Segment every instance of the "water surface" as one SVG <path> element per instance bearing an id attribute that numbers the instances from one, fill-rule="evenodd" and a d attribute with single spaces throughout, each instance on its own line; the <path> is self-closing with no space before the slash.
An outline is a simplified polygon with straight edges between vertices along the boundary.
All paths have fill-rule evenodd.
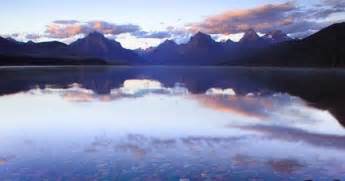
<path id="1" fill-rule="evenodd" d="M 0 180 L 39 180 L 43 179 L 58 180 L 218 180 L 305 180 L 309 179 L 322 180 L 345 179 L 345 143 L 344 114 L 345 70 L 245 68 L 228 68 L 206 67 L 192 68 L 172 67 L 33 67 L 31 68 L 0 68 L 0 96 Z"/>

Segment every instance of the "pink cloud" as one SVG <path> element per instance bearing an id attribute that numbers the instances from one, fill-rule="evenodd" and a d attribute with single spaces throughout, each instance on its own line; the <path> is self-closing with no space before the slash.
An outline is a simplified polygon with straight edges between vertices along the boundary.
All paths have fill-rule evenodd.
<path id="1" fill-rule="evenodd" d="M 293 12 L 298 8 L 291 2 L 285 2 L 287 3 L 275 4 L 269 4 L 249 9 L 235 10 L 230 10 L 217 15 L 207 17 L 204 21 L 197 23 L 193 23 L 188 26 L 191 31 L 201 31 L 212 34 L 228 34 L 239 33 L 249 29 L 253 28 L 259 31 L 268 31 L 275 27 L 279 27 L 288 25 L 292 24 L 295 20 Z"/>
<path id="2" fill-rule="evenodd" d="M 58 20 L 60 21 L 55 21 L 51 24 L 47 25 L 45 33 L 47 34 L 47 37 L 54 38 L 67 38 L 82 34 L 87 34 L 91 32 L 96 31 L 100 32 L 104 34 L 117 35 L 123 33 L 130 33 L 135 32 L 140 30 L 140 27 L 136 25 L 130 24 L 120 25 L 103 21 L 95 21 L 81 22 L 73 20 Z"/>

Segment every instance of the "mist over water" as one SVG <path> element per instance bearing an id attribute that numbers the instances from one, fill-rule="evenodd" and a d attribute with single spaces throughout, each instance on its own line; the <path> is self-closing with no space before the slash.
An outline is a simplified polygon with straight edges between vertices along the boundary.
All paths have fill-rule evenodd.
<path id="1" fill-rule="evenodd" d="M 343 79 L 343 72 L 315 72 L 310 70 L 309 75 L 297 70 L 293 72 L 265 70 L 264 72 L 251 69 L 226 69 L 208 68 L 200 69 L 170 68 L 161 73 L 162 69 L 148 68 L 115 68 L 111 69 L 89 68 L 87 72 L 77 69 L 54 69 L 34 68 L 26 70 L 31 76 L 27 76 L 12 69 L 0 69 L 0 74 L 6 75 L 12 82 L 6 82 L 7 90 L 2 89 L 0 99 L 1 116 L 0 123 L 0 179 L 20 180 L 51 179 L 76 179 L 163 180 L 252 179 L 285 179 L 290 180 L 323 179 L 343 179 L 345 167 L 343 156 L 345 147 L 345 131 L 340 118 L 333 112 L 339 103 L 314 102 L 312 86 L 298 88 L 295 79 L 303 80 L 304 84 L 311 85 L 311 74 L 333 81 Z M 291 75 L 290 80 L 275 81 L 278 85 L 271 83 L 273 79 L 279 79 L 280 74 Z M 283 89 L 285 85 L 291 89 Z M 328 85 L 334 84 L 329 80 Z M 212 74 L 216 69 L 218 73 Z"/>

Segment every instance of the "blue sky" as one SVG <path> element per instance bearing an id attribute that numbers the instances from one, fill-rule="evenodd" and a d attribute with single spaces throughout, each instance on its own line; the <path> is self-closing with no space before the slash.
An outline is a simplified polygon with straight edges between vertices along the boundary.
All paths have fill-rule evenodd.
<path id="1" fill-rule="evenodd" d="M 36 41 L 41 41 L 53 38 L 50 36 L 46 36 L 48 25 L 57 20 L 75 20 L 80 22 L 80 24 L 86 24 L 93 21 L 100 21 L 115 25 L 135 25 L 139 27 L 141 32 L 133 37 L 133 32 L 127 33 L 110 33 L 109 37 L 116 38 L 129 48 L 143 47 L 157 44 L 167 38 L 175 39 L 182 35 L 182 30 L 191 33 L 198 30 L 213 34 L 232 34 L 239 33 L 238 28 L 230 27 L 234 20 L 234 12 L 242 11 L 246 11 L 243 16 L 247 16 L 243 21 L 254 24 L 261 20 L 264 22 L 266 17 L 269 17 L 273 11 L 276 18 L 286 19 L 288 15 L 280 16 L 276 11 L 281 11 L 281 13 L 290 13 L 300 11 L 310 14 L 307 10 L 320 11 L 324 9 L 333 9 L 343 5 L 342 0 L 302 0 L 288 1 L 280 0 L 276 1 L 268 0 L 190 0 L 128 0 L 124 1 L 112 0 L 62 0 L 58 1 L 38 0 L 6 0 L 1 2 L 0 23 L 0 35 L 20 34 L 22 40 L 26 40 L 30 37 Z M 341 21 L 344 16 L 343 9 L 328 14 L 321 19 L 313 20 L 314 21 L 322 22 L 326 21 L 330 23 L 334 21 Z M 150 33 L 155 32 L 155 33 L 164 31 L 168 34 L 167 27 L 174 28 L 175 33 L 174 36 L 170 36 L 155 38 L 147 38 Z M 272 4 L 277 6 L 263 10 L 269 12 L 263 16 L 262 13 L 255 11 L 261 7 Z M 212 26 L 223 26 L 223 24 L 228 24 L 224 31 L 219 31 L 219 28 L 209 27 L 215 21 L 216 23 L 219 19 L 223 20 Z M 63 37 L 62 41 L 71 41 L 77 37 L 73 33 L 73 37 Z M 248 14 L 251 16 L 258 16 L 256 20 L 248 19 Z M 287 8 L 279 6 L 285 3 L 290 3 Z M 261 31 L 267 31 L 259 28 L 263 26 L 253 26 Z M 285 29 L 291 33 L 296 33 L 291 31 L 291 27 Z M 23 36 L 26 34 L 33 34 L 38 36 Z M 318 28 L 313 25 L 310 31 Z M 301 22 L 306 19 L 301 20 L 295 20 Z M 187 37 L 185 33 L 182 37 Z"/>
<path id="2" fill-rule="evenodd" d="M 200 0 L 174 0 L 170 2 L 163 0 L 127 0 L 123 1 L 109 0 L 62 0 L 58 1 L 38 0 L 7 0 L 2 3 L 0 21 L 1 31 L 6 33 L 17 31 L 39 31 L 46 25 L 54 20 L 67 19 L 72 19 L 85 21 L 92 20 L 101 20 L 119 23 L 130 23 L 139 24 L 145 28 L 152 29 L 161 28 L 162 22 L 168 25 L 172 25 L 185 22 L 191 22 L 199 20 L 203 17 L 221 12 L 230 9 L 236 9 L 254 7 L 261 4 L 272 3 L 276 3 L 280 1 L 248 0 L 205 0 L 201 2 Z"/>

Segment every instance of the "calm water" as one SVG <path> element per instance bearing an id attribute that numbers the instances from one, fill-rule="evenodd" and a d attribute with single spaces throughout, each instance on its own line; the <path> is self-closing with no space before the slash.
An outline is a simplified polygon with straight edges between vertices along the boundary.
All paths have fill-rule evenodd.
<path id="1" fill-rule="evenodd" d="M 192 180 L 324 180 L 345 179 L 345 102 L 345 71 L 338 70 L 246 68 L 226 68 L 206 67 L 200 68 L 134 67 L 87 67 L 40 68 L 0 68 L 0 180 L 179 180 L 183 181 Z"/>

